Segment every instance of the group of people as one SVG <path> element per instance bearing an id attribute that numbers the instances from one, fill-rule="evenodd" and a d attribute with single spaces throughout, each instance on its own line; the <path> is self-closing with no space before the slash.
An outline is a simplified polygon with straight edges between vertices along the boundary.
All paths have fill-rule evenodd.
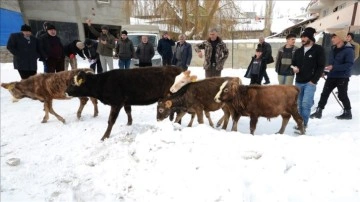
<path id="1" fill-rule="evenodd" d="M 37 32 L 35 36 L 32 35 L 32 30 L 30 26 L 26 24 L 21 26 L 20 32 L 12 33 L 9 38 L 7 44 L 7 49 L 12 53 L 13 57 L 14 68 L 18 70 L 21 79 L 25 79 L 37 73 L 37 60 L 42 61 L 43 63 L 45 73 L 54 73 L 67 70 L 70 63 L 71 69 L 77 69 L 77 64 L 76 55 L 78 55 L 85 60 L 87 58 L 91 64 L 90 66 L 95 72 L 97 67 L 98 73 L 103 72 L 99 60 L 99 55 L 97 52 L 97 42 L 87 39 L 83 43 L 79 40 L 75 40 L 64 46 L 57 34 L 56 28 L 52 23 L 45 22 L 43 25 L 43 29 Z"/>
<path id="2" fill-rule="evenodd" d="M 321 118 L 323 110 L 332 91 L 336 88 L 338 89 L 338 97 L 343 105 L 343 113 L 335 118 L 347 120 L 352 119 L 351 106 L 347 91 L 352 68 L 355 60 L 359 57 L 359 44 L 353 41 L 354 34 L 348 33 L 344 30 L 335 31 L 331 36 L 332 45 L 329 57 L 328 62 L 325 61 L 325 51 L 323 47 L 315 43 L 314 35 L 316 32 L 315 28 L 309 27 L 304 29 L 301 35 L 301 39 L 302 47 L 295 46 L 296 35 L 291 33 L 286 36 L 286 44 L 279 49 L 275 61 L 275 70 L 278 75 L 278 84 L 293 85 L 295 78 L 295 84 L 300 90 L 298 98 L 298 105 L 299 111 L 304 121 L 305 129 L 308 125 L 309 118 Z M 254 84 L 261 85 L 262 78 L 265 78 L 265 84 L 270 83 L 266 71 L 266 65 L 274 61 L 271 55 L 271 48 L 262 37 L 259 40 L 259 44 L 245 74 L 245 78 L 250 78 L 250 84 Z M 315 112 L 311 114 L 311 108 L 314 103 L 314 97 L 317 83 L 321 78 L 325 78 L 325 82 L 317 108 Z"/>
<path id="3" fill-rule="evenodd" d="M 261 36 L 257 47 L 245 74 L 245 78 L 250 78 L 250 84 L 261 85 L 262 79 L 266 79 L 264 84 L 269 84 L 270 80 L 266 72 L 267 64 L 275 62 L 275 70 L 278 75 L 278 83 L 292 85 L 295 79 L 295 84 L 300 90 L 298 101 L 299 112 L 304 120 L 304 127 L 308 126 L 309 118 L 322 118 L 322 112 L 333 89 L 338 88 L 338 96 L 343 105 L 344 112 L 336 119 L 352 119 L 351 106 L 347 92 L 351 70 L 355 60 L 359 57 L 359 44 L 353 41 L 354 35 L 343 30 L 335 31 L 331 36 L 332 46 L 328 62 L 325 61 L 325 52 L 323 47 L 315 43 L 314 35 L 317 31 L 309 26 L 301 34 L 301 47 L 295 46 L 296 34 L 290 34 L 286 35 L 286 44 L 279 49 L 275 61 L 272 56 L 271 45 Z M 154 45 L 149 42 L 146 35 L 142 36 L 141 42 L 135 51 L 132 41 L 128 39 L 126 30 L 122 30 L 120 39 L 115 47 L 115 38 L 109 32 L 109 26 L 101 26 L 101 33 L 91 26 L 91 22 L 88 18 L 87 23 L 90 31 L 99 38 L 99 42 L 88 39 L 83 42 L 76 40 L 64 47 L 56 33 L 55 25 L 44 23 L 44 29 L 34 37 L 31 33 L 31 27 L 25 24 L 21 28 L 21 32 L 11 34 L 7 46 L 8 50 L 14 55 L 14 66 L 18 71 L 22 79 L 26 78 L 37 73 L 37 59 L 44 62 L 44 72 L 56 72 L 66 70 L 69 63 L 72 69 L 77 68 L 76 55 L 84 59 L 88 58 L 91 68 L 99 73 L 107 70 L 107 65 L 111 71 L 113 67 L 113 52 L 114 48 L 119 60 L 119 69 L 126 69 L 130 67 L 131 58 L 139 58 L 139 67 L 152 66 L 152 59 L 155 53 Z M 218 35 L 217 29 L 210 29 L 208 39 L 194 46 L 194 50 L 201 59 L 205 55 L 204 63 L 205 77 L 219 77 L 230 52 L 223 41 Z M 166 31 L 159 41 L 157 50 L 162 57 L 163 65 L 172 65 L 182 67 L 184 71 L 188 69 L 192 58 L 192 46 L 187 42 L 184 34 L 179 34 L 177 44 Z M 311 114 L 311 108 L 314 103 L 314 98 L 317 82 L 326 75 L 326 81 L 315 113 Z"/>

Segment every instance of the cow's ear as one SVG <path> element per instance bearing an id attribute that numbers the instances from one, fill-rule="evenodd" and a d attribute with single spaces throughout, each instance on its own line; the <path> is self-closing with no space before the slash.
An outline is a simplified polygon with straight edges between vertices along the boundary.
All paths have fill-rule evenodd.
<path id="1" fill-rule="evenodd" d="M 82 71 L 81 71 L 77 74 L 79 75 L 74 76 L 74 82 L 76 86 L 79 86 L 83 84 L 84 82 L 85 84 L 86 78 L 86 72 Z"/>
<path id="2" fill-rule="evenodd" d="M 187 70 L 182 73 L 186 76 L 189 76 L 191 72 L 188 70 Z"/>
<path id="3" fill-rule="evenodd" d="M 239 83 L 237 79 L 236 79 L 232 79 L 230 83 L 231 92 L 236 92 L 237 87 L 238 89 Z"/>
<path id="4" fill-rule="evenodd" d="M 13 83 L 1 83 L 1 86 L 6 89 L 8 90 L 12 90 L 15 86 L 15 84 Z"/>
<path id="5" fill-rule="evenodd" d="M 165 108 L 170 108 L 172 106 L 172 102 L 169 100 L 165 102 Z"/>
<path id="6" fill-rule="evenodd" d="M 195 75 L 191 76 L 190 77 L 191 82 L 195 82 L 197 80 L 197 76 Z"/>

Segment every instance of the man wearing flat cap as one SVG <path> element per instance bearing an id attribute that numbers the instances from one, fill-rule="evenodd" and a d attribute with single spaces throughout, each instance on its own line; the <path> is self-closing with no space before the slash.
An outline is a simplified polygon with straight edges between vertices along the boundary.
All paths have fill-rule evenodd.
<path id="1" fill-rule="evenodd" d="M 324 109 L 328 99 L 330 95 L 334 88 L 338 88 L 338 97 L 342 104 L 344 109 L 343 114 L 334 118 L 346 120 L 352 119 L 351 104 L 347 93 L 348 89 L 349 78 L 351 77 L 351 73 L 352 67 L 354 63 L 354 51 L 353 47 L 350 43 L 346 41 L 347 31 L 343 30 L 339 30 L 331 33 L 331 40 L 333 45 L 330 52 L 328 64 L 330 64 L 324 68 L 327 73 L 327 78 L 323 88 L 316 112 L 311 115 L 311 118 L 322 118 L 322 110 Z"/>
<path id="2" fill-rule="evenodd" d="M 17 69 L 21 78 L 21 79 L 25 79 L 37 73 L 37 60 L 40 56 L 38 39 L 32 35 L 31 27 L 25 24 L 21 26 L 21 32 L 16 33 L 12 33 L 9 38 L 7 44 L 7 48 L 13 56 L 13 61 L 14 69 Z"/>
<path id="3" fill-rule="evenodd" d="M 324 68 L 325 64 L 325 53 L 323 47 L 315 43 L 314 35 L 317 31 L 311 27 L 306 27 L 301 35 L 301 40 L 302 46 L 295 51 L 292 61 L 293 72 L 296 74 L 295 80 L 295 84 L 300 90 L 298 98 L 298 104 L 299 112 L 303 119 L 305 128 L 307 127 L 311 111 L 314 101 L 314 95 L 316 90 L 316 86 L 323 73 Z"/>
<path id="4" fill-rule="evenodd" d="M 86 22 L 88 25 L 90 31 L 97 37 L 98 37 L 99 43 L 98 42 L 97 52 L 99 53 L 100 59 L 101 64 L 104 72 L 108 71 L 107 66 L 109 66 L 109 70 L 113 70 L 113 50 L 115 47 L 115 37 L 109 33 L 109 26 L 105 25 L 104 24 L 101 28 L 101 32 L 99 32 L 92 26 L 91 25 L 91 20 L 87 18 Z"/>

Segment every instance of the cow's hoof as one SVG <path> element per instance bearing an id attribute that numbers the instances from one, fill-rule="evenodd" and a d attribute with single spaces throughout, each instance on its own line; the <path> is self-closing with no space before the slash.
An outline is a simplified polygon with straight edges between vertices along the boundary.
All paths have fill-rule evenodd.
<path id="1" fill-rule="evenodd" d="M 42 123 L 47 123 L 47 120 L 42 120 L 41 124 Z"/>

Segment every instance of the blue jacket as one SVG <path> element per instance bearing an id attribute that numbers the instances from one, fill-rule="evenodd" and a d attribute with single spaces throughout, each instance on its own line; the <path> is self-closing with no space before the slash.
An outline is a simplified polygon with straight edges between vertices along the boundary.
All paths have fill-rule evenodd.
<path id="1" fill-rule="evenodd" d="M 335 46 L 334 48 L 333 46 L 331 52 L 330 50 L 329 61 L 329 65 L 333 65 L 333 68 L 327 75 L 328 78 L 348 78 L 352 75 L 351 74 L 352 67 L 354 63 L 354 50 L 351 44 L 347 43 L 342 47 L 340 49 L 335 56 L 334 53 Z"/>

